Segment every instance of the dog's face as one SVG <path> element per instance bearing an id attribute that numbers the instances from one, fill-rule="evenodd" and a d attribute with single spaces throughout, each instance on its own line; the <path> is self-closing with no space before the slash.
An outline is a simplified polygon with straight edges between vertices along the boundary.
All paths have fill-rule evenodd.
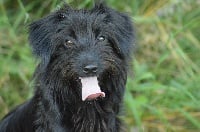
<path id="1" fill-rule="evenodd" d="M 41 59 L 40 69 L 41 69 L 40 73 L 44 71 L 46 78 L 45 84 L 50 86 L 54 85 L 55 90 L 68 88 L 67 92 L 77 97 L 82 101 L 95 99 L 100 96 L 107 98 L 112 90 L 113 84 L 109 86 L 103 86 L 112 82 L 112 78 L 122 78 L 124 85 L 126 79 L 127 61 L 129 60 L 133 44 L 133 31 L 130 19 L 125 15 L 108 8 L 101 4 L 90 10 L 74 10 L 68 7 L 62 9 L 53 13 L 46 17 L 35 22 L 30 25 L 30 34 L 29 39 L 33 49 L 33 53 Z M 56 86 L 61 88 L 55 89 Z"/>

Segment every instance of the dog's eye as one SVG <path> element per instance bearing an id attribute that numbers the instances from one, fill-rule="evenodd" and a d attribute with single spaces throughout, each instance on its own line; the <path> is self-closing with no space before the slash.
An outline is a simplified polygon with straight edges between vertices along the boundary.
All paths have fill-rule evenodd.
<path id="1" fill-rule="evenodd" d="M 96 39 L 99 41 L 104 41 L 105 39 L 105 37 L 104 36 L 100 36 Z"/>
<path id="2" fill-rule="evenodd" d="M 58 17 L 61 21 L 62 20 L 65 18 L 65 15 L 61 13 L 59 15 L 58 13 Z"/>
<path id="3" fill-rule="evenodd" d="M 66 40 L 64 44 L 66 47 L 71 47 L 74 43 L 70 40 Z"/>

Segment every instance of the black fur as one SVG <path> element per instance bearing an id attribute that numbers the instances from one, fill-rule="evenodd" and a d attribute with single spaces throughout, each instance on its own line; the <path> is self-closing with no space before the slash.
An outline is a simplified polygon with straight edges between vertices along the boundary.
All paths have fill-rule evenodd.
<path id="1" fill-rule="evenodd" d="M 42 60 L 35 72 L 35 93 L 33 98 L 18 107 L 10 113 L 1 121 L 0 128 L 0 132 L 84 132 L 117 132 L 121 131 L 121 123 L 118 117 L 120 110 L 127 78 L 127 69 L 133 47 L 133 39 L 134 37 L 132 23 L 129 17 L 126 15 L 109 8 L 102 4 L 98 4 L 93 8 L 89 10 L 74 10 L 67 6 L 35 22 L 30 25 L 30 31 L 29 40 L 34 54 Z M 78 77 L 93 76 L 98 76 L 98 80 L 101 90 L 105 92 L 105 98 L 99 98 L 95 100 L 85 101 L 81 101 L 81 83 Z M 94 64 L 98 66 L 97 72 L 92 74 L 85 74 L 82 67 L 89 64 Z"/>

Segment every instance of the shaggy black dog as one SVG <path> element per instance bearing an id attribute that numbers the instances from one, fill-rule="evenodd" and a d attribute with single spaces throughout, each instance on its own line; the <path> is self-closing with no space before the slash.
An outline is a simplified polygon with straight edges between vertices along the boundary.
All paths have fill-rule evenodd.
<path id="1" fill-rule="evenodd" d="M 131 52 L 133 48 L 133 29 L 131 20 L 127 15 L 118 12 L 102 4 L 98 4 L 94 8 L 85 10 L 79 10 L 73 9 L 67 6 L 35 22 L 30 25 L 30 33 L 29 40 L 34 54 L 41 59 L 40 63 L 35 72 L 35 93 L 32 99 L 21 105 L 11 112 L 1 121 L 0 128 L 0 132 L 86 132 L 117 132 L 121 131 L 122 126 L 118 116 L 120 111 L 121 105 L 123 98 L 127 76 L 128 63 L 131 58 Z"/>

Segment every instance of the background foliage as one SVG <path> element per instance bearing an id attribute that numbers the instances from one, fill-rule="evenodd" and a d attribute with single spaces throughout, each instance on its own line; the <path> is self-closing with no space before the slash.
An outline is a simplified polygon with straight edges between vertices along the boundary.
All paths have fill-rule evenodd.
<path id="1" fill-rule="evenodd" d="M 133 66 L 130 70 L 130 76 L 128 80 L 127 89 L 125 97 L 125 111 L 126 115 L 124 119 L 128 126 L 130 132 L 135 132 L 139 131 L 144 132 L 196 132 L 200 131 L 200 53 L 200 4 L 200 0 L 125 0 L 121 1 L 111 0 L 106 0 L 107 5 L 118 10 L 129 13 L 132 17 L 137 33 L 137 51 L 135 55 L 135 60 L 132 62 Z M 27 26 L 30 22 L 43 16 L 54 10 L 58 9 L 61 2 L 57 0 L 42 1 L 38 0 L 31 1 L 25 0 L 0 0 L 0 118 L 10 110 L 32 96 L 33 91 L 31 77 L 36 66 L 37 62 L 32 55 L 28 44 L 27 35 Z M 93 0 L 66 0 L 66 2 L 78 8 L 87 7 L 92 7 Z"/>

